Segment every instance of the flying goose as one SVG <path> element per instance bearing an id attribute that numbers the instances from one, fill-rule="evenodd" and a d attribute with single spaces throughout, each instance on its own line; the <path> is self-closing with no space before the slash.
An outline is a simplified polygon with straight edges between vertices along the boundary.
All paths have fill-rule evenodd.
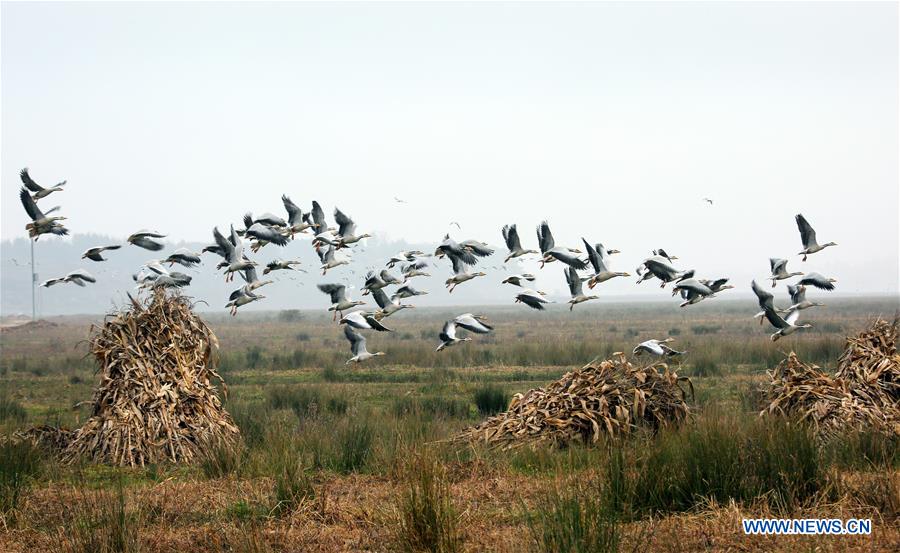
<path id="1" fill-rule="evenodd" d="M 520 302 L 536 310 L 544 310 L 544 304 L 549 303 L 553 303 L 545 298 L 543 293 L 535 291 L 531 289 L 526 288 L 517 294 L 515 298 L 515 304 Z"/>
<path id="2" fill-rule="evenodd" d="M 673 287 L 672 296 L 681 293 L 685 301 L 679 306 L 682 307 L 696 303 L 707 297 L 714 297 L 714 291 L 706 284 L 694 278 L 688 278 L 679 282 Z"/>
<path id="3" fill-rule="evenodd" d="M 790 310 L 784 319 L 773 309 L 768 308 L 763 311 L 767 320 L 778 330 L 769 337 L 773 342 L 796 331 L 796 330 L 806 328 L 812 328 L 812 324 L 808 323 L 801 324 L 797 324 L 800 312 L 799 310 Z"/>
<path id="4" fill-rule="evenodd" d="M 166 236 L 149 230 L 140 230 L 127 238 L 127 242 L 139 247 L 152 251 L 158 251 L 163 249 L 164 245 L 158 241 L 152 240 L 155 238 L 163 238 Z"/>
<path id="5" fill-rule="evenodd" d="M 381 278 L 380 274 L 370 270 L 366 274 L 365 282 L 362 288 L 362 294 L 367 295 L 372 291 L 386 287 L 389 284 Z"/>
<path id="6" fill-rule="evenodd" d="M 375 313 L 361 310 L 356 310 L 344 316 L 340 319 L 340 324 L 346 324 L 355 328 L 365 330 L 390 331 L 393 330 L 380 323 Z"/>
<path id="7" fill-rule="evenodd" d="M 334 211 L 334 217 L 339 226 L 337 234 L 338 238 L 338 249 L 345 247 L 350 244 L 355 243 L 365 238 L 372 237 L 367 233 L 356 235 L 356 223 L 348 216 L 342 212 L 336 207 Z"/>
<path id="8" fill-rule="evenodd" d="M 384 269 L 379 272 L 380 279 L 387 285 L 403 285 L 405 281 L 390 273 L 387 269 Z"/>
<path id="9" fill-rule="evenodd" d="M 217 227 L 214 227 L 213 234 L 216 245 L 221 249 L 224 254 L 224 260 L 217 265 L 217 269 L 225 268 L 226 278 L 226 282 L 233 280 L 233 274 L 256 264 L 243 256 L 243 242 L 237 234 L 232 225 L 230 239 L 226 239 L 220 232 Z"/>
<path id="10" fill-rule="evenodd" d="M 320 268 L 323 270 L 322 274 L 325 275 L 329 269 L 332 269 L 341 265 L 346 265 L 351 262 L 347 259 L 337 259 L 334 246 L 329 246 L 328 250 L 317 252 L 320 258 L 322 264 Z"/>
<path id="11" fill-rule="evenodd" d="M 396 300 L 405 299 L 411 297 L 425 295 L 429 293 L 426 291 L 420 291 L 415 289 L 409 285 L 405 285 L 398 288 L 392 296 L 392 300 Z"/>
<path id="12" fill-rule="evenodd" d="M 509 253 L 505 259 L 504 263 L 508 262 L 512 259 L 518 257 L 528 254 L 536 254 L 541 253 L 535 250 L 527 250 L 523 248 L 517 231 L 516 224 L 506 225 L 502 228 L 502 234 L 507 246 Z"/>
<path id="13" fill-rule="evenodd" d="M 834 283 L 838 281 L 834 278 L 826 277 L 816 272 L 810 272 L 797 281 L 797 285 L 810 285 L 823 290 L 830 291 L 834 290 Z"/>
<path id="14" fill-rule="evenodd" d="M 608 252 L 601 243 L 597 243 L 593 248 L 583 237 L 582 239 L 588 255 L 588 259 L 594 270 L 594 274 L 587 279 L 589 288 L 591 289 L 598 284 L 619 276 L 631 276 L 626 272 L 613 272 L 609 270 L 607 261 L 608 259 Z"/>
<path id="15" fill-rule="evenodd" d="M 313 226 L 308 220 L 308 218 L 303 212 L 301 208 L 292 202 L 290 198 L 286 195 L 282 195 L 282 201 L 285 209 L 288 215 L 287 226 L 292 236 L 297 233 L 302 233 Z"/>
<path id="16" fill-rule="evenodd" d="M 419 257 L 424 256 L 424 252 L 417 250 L 411 250 L 407 251 L 402 251 L 392 256 L 386 264 L 387 268 L 393 268 L 398 263 L 411 263 L 416 262 L 418 256 Z"/>
<path id="17" fill-rule="evenodd" d="M 446 254 L 450 259 L 453 267 L 454 275 L 446 280 L 445 284 L 451 294 L 457 285 L 481 276 L 486 276 L 486 273 L 480 272 L 471 273 L 467 271 L 466 267 L 460 256 L 449 252 Z"/>
<path id="18" fill-rule="evenodd" d="M 804 249 L 797 254 L 803 256 L 802 261 L 807 261 L 807 256 L 820 251 L 830 246 L 836 246 L 836 242 L 830 242 L 819 245 L 816 239 L 816 232 L 811 226 L 802 214 L 797 214 L 795 217 L 801 236 L 801 238 Z"/>
<path id="19" fill-rule="evenodd" d="M 270 226 L 264 223 L 257 221 L 244 230 L 244 235 L 256 239 L 257 243 L 252 246 L 254 251 L 267 244 L 272 243 L 281 246 L 285 246 L 288 242 L 288 238 L 279 230 L 274 226 Z"/>
<path id="20" fill-rule="evenodd" d="M 471 341 L 471 337 L 458 338 L 456 337 L 457 323 L 453 320 L 449 320 L 444 323 L 442 330 L 439 335 L 441 342 L 437 347 L 435 351 L 439 352 L 448 347 L 467 341 Z"/>
<path id="21" fill-rule="evenodd" d="M 98 262 L 106 261 L 108 259 L 101 256 L 102 252 L 107 251 L 120 249 L 122 245 L 111 245 L 109 246 L 92 247 L 85 251 L 81 257 L 81 259 L 88 259 L 93 261 Z"/>
<path id="22" fill-rule="evenodd" d="M 186 248 L 179 248 L 165 259 L 163 262 L 169 263 L 170 267 L 176 263 L 188 268 L 198 265 L 201 261 L 200 255 L 192 252 Z"/>
<path id="23" fill-rule="evenodd" d="M 152 286 L 156 288 L 181 288 L 190 285 L 192 278 L 191 276 L 181 272 L 173 271 L 165 274 L 161 274 L 151 281 Z"/>
<path id="24" fill-rule="evenodd" d="M 802 285 L 788 285 L 788 291 L 790 295 L 792 305 L 788 309 L 792 311 L 795 310 L 801 310 L 817 306 L 825 306 L 825 304 L 813 301 L 807 300 L 805 296 L 806 286 Z"/>
<path id="25" fill-rule="evenodd" d="M 564 272 L 569 287 L 571 298 L 568 302 L 570 305 L 570 310 L 571 312 L 576 304 L 599 298 L 597 295 L 585 295 L 583 292 L 582 282 L 575 269 L 570 266 Z"/>
<path id="26" fill-rule="evenodd" d="M 520 287 L 525 287 L 525 281 L 532 282 L 535 280 L 535 276 L 531 274 L 526 273 L 524 274 L 518 274 L 509 276 L 501 282 L 504 284 L 509 284 Z"/>
<path id="27" fill-rule="evenodd" d="M 80 269 L 73 271 L 62 277 L 48 279 L 41 284 L 42 287 L 49 287 L 55 284 L 62 283 L 73 283 L 79 286 L 84 287 L 88 283 L 95 283 L 96 279 L 84 269 Z"/>
<path id="28" fill-rule="evenodd" d="M 770 258 L 771 276 L 767 278 L 772 281 L 772 287 L 776 287 L 776 281 L 791 278 L 795 276 L 803 276 L 802 272 L 787 273 L 787 266 L 788 260 L 779 258 Z"/>
<path id="29" fill-rule="evenodd" d="M 34 193 L 31 197 L 36 201 L 58 191 L 62 191 L 67 181 L 63 181 L 52 187 L 48 188 L 41 187 L 31 178 L 28 172 L 28 168 L 25 168 L 20 171 L 20 177 L 23 183 L 28 190 Z"/>
<path id="30" fill-rule="evenodd" d="M 380 320 L 381 319 L 387 317 L 400 310 L 407 308 L 414 308 L 415 306 L 407 304 L 401 304 L 397 298 L 388 298 L 385 292 L 381 288 L 377 288 L 370 291 L 376 303 L 380 307 L 380 311 L 376 312 L 375 317 Z"/>
<path id="31" fill-rule="evenodd" d="M 333 321 L 337 319 L 338 313 L 343 319 L 343 311 L 348 310 L 356 306 L 365 305 L 365 301 L 352 301 L 348 298 L 345 285 L 341 284 L 325 283 L 327 284 L 318 284 L 317 288 L 321 291 L 330 296 L 332 305 L 327 309 L 334 312 Z"/>
<path id="32" fill-rule="evenodd" d="M 651 339 L 638 344 L 633 350 L 633 355 L 638 356 L 645 352 L 658 356 L 674 356 L 686 354 L 688 351 L 676 351 L 665 344 L 674 341 L 674 338 L 670 337 L 664 340 Z"/>
<path id="33" fill-rule="evenodd" d="M 232 316 L 235 316 L 238 308 L 249 303 L 263 299 L 267 296 L 260 294 L 256 294 L 252 292 L 245 292 L 243 288 L 237 290 L 237 294 L 233 293 L 232 298 L 226 305 L 226 307 L 230 307 L 230 312 Z"/>
<path id="34" fill-rule="evenodd" d="M 264 275 L 274 271 L 281 270 L 299 270 L 292 266 L 301 264 L 300 260 L 289 260 L 285 261 L 277 260 L 273 260 L 268 263 L 263 271 Z M 301 271 L 306 272 L 302 269 L 298 269 Z"/>
<path id="35" fill-rule="evenodd" d="M 540 248 L 542 255 L 541 264 L 541 268 L 547 263 L 558 260 L 578 270 L 584 270 L 587 266 L 587 262 L 578 258 L 576 254 L 581 254 L 580 250 L 561 247 L 556 247 L 548 222 L 544 221 L 537 227 L 537 235 Z"/>
<path id="36" fill-rule="evenodd" d="M 417 261 L 407 264 L 401 265 L 401 272 L 405 280 L 418 276 L 432 276 L 423 270 L 428 267 L 428 263 L 424 260 L 415 260 Z"/>
<path id="37" fill-rule="evenodd" d="M 24 226 L 28 232 L 30 237 L 36 240 L 43 234 L 54 234 L 62 236 L 68 234 L 68 229 L 56 221 L 64 220 L 67 218 L 60 216 L 49 216 L 49 214 L 57 210 L 58 207 L 47 211 L 47 213 L 42 212 L 37 206 L 35 201 L 24 186 L 20 191 L 20 200 L 26 212 L 32 221 Z"/>
<path id="38" fill-rule="evenodd" d="M 433 255 L 439 258 L 446 256 L 453 258 L 455 257 L 462 261 L 465 265 L 473 265 L 477 263 L 477 258 L 473 251 L 464 247 L 459 243 L 450 238 L 449 234 L 446 234 L 442 243 L 436 249 Z"/>
<path id="39" fill-rule="evenodd" d="M 366 348 L 366 338 L 362 335 L 354 330 L 349 324 L 344 329 L 345 336 L 350 343 L 353 356 L 344 364 L 356 363 L 360 363 L 377 356 L 382 356 L 386 354 L 380 351 L 373 353 L 369 353 Z"/>
<path id="40" fill-rule="evenodd" d="M 642 279 L 637 282 L 639 283 L 651 277 L 647 274 L 654 276 L 663 282 L 660 287 L 664 288 L 666 284 L 673 281 L 678 282 L 693 277 L 694 270 L 679 271 L 667 263 L 661 255 L 645 259 L 642 265 L 647 271 L 642 274 Z"/>

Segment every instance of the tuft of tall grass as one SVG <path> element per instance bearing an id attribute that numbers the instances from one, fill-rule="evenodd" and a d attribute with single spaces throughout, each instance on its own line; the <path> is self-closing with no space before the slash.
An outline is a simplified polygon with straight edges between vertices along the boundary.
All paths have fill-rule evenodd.
<path id="1" fill-rule="evenodd" d="M 458 418 L 469 418 L 471 404 L 464 399 L 442 395 L 430 395 L 425 397 L 402 396 L 395 399 L 392 406 L 393 414 L 398 417 L 407 416 L 422 416 L 441 419 Z"/>
<path id="2" fill-rule="evenodd" d="M 333 468 L 341 473 L 350 473 L 359 471 L 365 468 L 371 457 L 374 434 L 373 428 L 366 422 L 352 422 L 338 432 L 338 451 Z"/>
<path id="3" fill-rule="evenodd" d="M 5 385 L 0 390 L 0 422 L 12 421 L 18 423 L 24 422 L 27 417 L 27 413 L 24 407 L 17 401 L 11 397 Z"/>
<path id="4" fill-rule="evenodd" d="M 445 469 L 442 464 L 427 454 L 412 454 L 406 461 L 401 474 L 402 481 L 401 488 L 395 499 L 394 509 L 397 522 L 394 536 L 401 551 L 411 552 L 454 553 L 462 549 L 462 541 L 458 526 L 458 516 L 452 504 L 450 486 Z"/>
<path id="5" fill-rule="evenodd" d="M 223 440 L 216 440 L 206 445 L 202 452 L 199 465 L 202 472 L 206 478 L 221 478 L 237 472 L 241 467 L 243 460 L 244 446 L 241 442 L 236 443 Z"/>
<path id="6" fill-rule="evenodd" d="M 506 391 L 502 388 L 495 385 L 489 384 L 478 387 L 474 393 L 474 401 L 479 412 L 483 416 L 492 416 L 506 409 L 508 402 L 508 396 Z"/>
<path id="7" fill-rule="evenodd" d="M 274 409 L 291 409 L 300 420 L 316 416 L 322 413 L 344 414 L 349 410 L 350 404 L 349 400 L 343 396 L 324 394 L 316 387 L 297 385 L 290 386 L 279 386 L 268 389 L 268 405 Z"/>
<path id="8" fill-rule="evenodd" d="M 620 539 L 620 532 L 616 514 L 604 501 L 602 486 L 599 482 L 576 480 L 568 485 L 556 487 L 539 500 L 536 509 L 525 514 L 536 551 L 550 553 L 593 553 L 614 552 L 618 550 Z"/>
<path id="9" fill-rule="evenodd" d="M 900 466 L 900 438 L 873 431 L 857 430 L 850 430 L 827 441 L 824 445 L 824 452 L 828 460 L 840 467 L 859 470 L 869 470 L 892 469 Z"/>
<path id="10" fill-rule="evenodd" d="M 739 418 L 712 412 L 679 429 L 669 429 L 646 441 L 622 445 L 623 452 L 612 452 L 610 467 L 607 471 L 605 489 L 610 496 L 608 501 L 620 512 L 637 516 L 662 512 L 686 511 L 711 499 L 726 504 L 729 500 L 748 502 L 763 498 L 775 509 L 784 512 L 799 508 L 827 486 L 828 481 L 812 431 L 805 425 L 780 419 Z M 618 460 L 617 455 L 625 455 L 625 460 Z"/>
<path id="11" fill-rule="evenodd" d="M 57 540 L 52 543 L 51 550 L 68 553 L 133 553 L 141 550 L 140 531 L 142 513 L 139 505 L 128 505 L 123 479 L 120 474 L 113 489 L 90 490 L 82 485 L 78 486 L 82 495 L 77 503 L 64 511 L 62 524 L 58 531 Z"/>
<path id="12" fill-rule="evenodd" d="M 42 452 L 29 441 L 14 441 L 10 436 L 2 436 L 0 440 L 0 517 L 9 520 L 14 519 L 20 498 L 34 479 L 41 474 L 44 466 Z"/>

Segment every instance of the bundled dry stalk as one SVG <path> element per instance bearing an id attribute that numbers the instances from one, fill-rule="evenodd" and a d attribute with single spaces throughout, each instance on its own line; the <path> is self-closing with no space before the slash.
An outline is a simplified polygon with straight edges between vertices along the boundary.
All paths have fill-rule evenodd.
<path id="1" fill-rule="evenodd" d="M 118 465 L 136 466 L 166 461 L 189 462 L 196 460 L 206 445 L 213 442 L 234 441 L 239 430 L 221 404 L 211 379 L 224 383 L 214 369 L 218 345 L 216 337 L 203 321 L 192 312 L 190 302 L 182 296 L 159 290 L 143 302 L 131 298 L 131 308 L 110 315 L 100 328 L 92 328 L 91 349 L 100 366 L 101 380 L 94 394 L 92 415 L 81 428 L 75 431 L 63 457 L 70 461 L 81 458 Z"/>
<path id="2" fill-rule="evenodd" d="M 693 396 L 693 385 L 687 377 L 680 377 L 663 362 L 636 368 L 621 353 L 618 357 L 568 372 L 560 379 L 543 388 L 534 389 L 514 396 L 507 411 L 487 419 L 478 425 L 465 430 L 453 440 L 489 443 L 493 446 L 509 448 L 528 443 L 545 442 L 560 446 L 575 441 L 594 444 L 603 436 L 617 436 L 629 433 L 640 425 L 655 429 L 684 421 L 688 417 L 687 392 L 680 386 L 686 381 Z"/>
<path id="3" fill-rule="evenodd" d="M 891 323 L 878 319 L 870 328 L 853 337 L 848 337 L 846 348 L 839 360 L 838 369 L 833 377 L 816 366 L 803 364 L 793 352 L 773 370 L 768 371 L 770 381 L 767 393 L 770 405 L 759 414 L 789 414 L 811 422 L 822 437 L 833 436 L 846 429 L 873 430 L 889 434 L 900 435 L 900 359 L 896 347 L 898 332 L 897 320 Z"/>

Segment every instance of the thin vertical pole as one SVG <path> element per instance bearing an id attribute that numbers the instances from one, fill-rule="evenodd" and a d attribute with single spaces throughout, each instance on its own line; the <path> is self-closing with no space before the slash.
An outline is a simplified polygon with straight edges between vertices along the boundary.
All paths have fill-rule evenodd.
<path id="1" fill-rule="evenodd" d="M 29 238 L 30 243 L 31 257 L 31 275 L 32 317 L 32 321 L 36 321 L 36 314 L 35 291 L 35 285 L 37 278 L 35 271 L 34 254 L 34 239 Z"/>

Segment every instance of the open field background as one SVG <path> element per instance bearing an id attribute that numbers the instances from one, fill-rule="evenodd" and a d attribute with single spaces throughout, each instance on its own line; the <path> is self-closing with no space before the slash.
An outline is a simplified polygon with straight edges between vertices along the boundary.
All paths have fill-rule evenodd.
<path id="1" fill-rule="evenodd" d="M 806 361 L 832 368 L 843 347 L 844 337 L 865 327 L 875 316 L 892 317 L 899 307 L 895 298 L 838 299 L 804 313 L 817 327 L 773 344 L 752 317 L 756 303 L 722 299 L 681 310 L 669 303 L 611 303 L 540 313 L 511 308 L 407 310 L 386 320 L 395 333 L 369 333 L 369 348 L 389 354 L 361 366 L 345 367 L 349 352 L 340 330 L 325 313 L 300 311 L 205 317 L 221 341 L 220 371 L 228 385 L 226 405 L 244 433 L 240 450 L 219 449 L 198 467 L 156 466 L 124 470 L 92 466 L 63 467 L 37 452 L 2 446 L 3 522 L 0 550 L 103 551 L 416 551 L 784 550 L 897 550 L 900 546 L 900 455 L 897 442 L 871 435 L 849 435 L 819 446 L 801 425 L 758 419 L 765 372 L 792 350 Z M 505 407 L 511 395 L 554 381 L 569 369 L 631 348 L 642 340 L 675 336 L 675 347 L 690 351 L 677 369 L 694 380 L 696 417 L 684 428 L 588 448 L 500 451 L 448 444 L 446 438 Z M 0 428 L 6 433 L 37 424 L 76 426 L 86 418 L 95 381 L 93 360 L 86 357 L 90 317 L 68 317 L 4 330 L 0 336 Z M 873 518 L 873 537 L 744 537 L 739 519 L 750 516 Z M 487 312 L 496 332 L 440 353 L 433 352 L 442 321 L 463 311 Z"/>

